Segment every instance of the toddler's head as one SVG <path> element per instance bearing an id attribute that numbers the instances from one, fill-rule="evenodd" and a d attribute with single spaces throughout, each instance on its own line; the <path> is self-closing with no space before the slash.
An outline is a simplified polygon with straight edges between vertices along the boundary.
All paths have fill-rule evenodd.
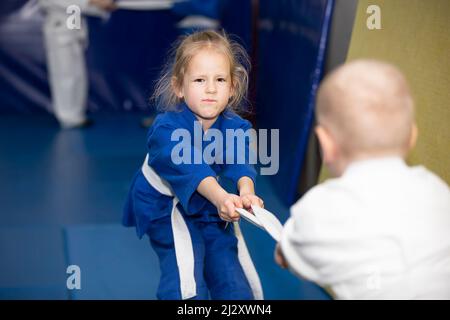
<path id="1" fill-rule="evenodd" d="M 320 87 L 317 95 L 316 112 L 318 124 L 316 130 L 322 149 L 325 163 L 335 175 L 340 175 L 350 162 L 363 159 L 387 156 L 400 156 L 404 157 L 415 142 L 417 132 L 414 121 L 414 103 L 407 83 L 401 72 L 393 65 L 373 60 L 356 60 L 338 68 L 325 78 Z"/>
<path id="2" fill-rule="evenodd" d="M 181 101 L 185 101 L 188 106 L 201 120 L 215 117 L 228 107 L 236 111 L 240 108 L 242 100 L 246 97 L 248 85 L 248 76 L 249 60 L 245 50 L 238 44 L 227 37 L 225 33 L 221 33 L 214 31 L 201 31 L 181 38 L 174 52 L 171 63 L 167 66 L 156 86 L 154 97 L 161 111 L 174 110 Z"/>

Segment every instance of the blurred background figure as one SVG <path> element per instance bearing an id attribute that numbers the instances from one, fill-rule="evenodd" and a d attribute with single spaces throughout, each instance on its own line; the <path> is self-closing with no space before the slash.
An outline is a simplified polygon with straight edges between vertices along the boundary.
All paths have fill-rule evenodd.
<path id="1" fill-rule="evenodd" d="M 108 18 L 110 12 L 117 9 L 113 0 L 39 0 L 39 4 L 45 12 L 45 20 L 43 26 L 43 31 L 47 62 L 48 74 L 54 114 L 63 128 L 79 128 L 88 126 L 93 122 L 86 118 L 88 83 L 85 58 L 85 51 L 88 45 L 88 34 L 87 23 L 84 15 L 90 15 Z"/>
<path id="2" fill-rule="evenodd" d="M 223 15 L 223 10 L 228 0 L 187 0 L 189 1 L 177 2 L 173 4 L 172 12 L 175 14 L 182 17 L 182 20 L 177 23 L 177 27 L 182 31 L 186 33 L 199 30 L 212 29 L 217 29 L 221 27 L 221 19 Z"/>

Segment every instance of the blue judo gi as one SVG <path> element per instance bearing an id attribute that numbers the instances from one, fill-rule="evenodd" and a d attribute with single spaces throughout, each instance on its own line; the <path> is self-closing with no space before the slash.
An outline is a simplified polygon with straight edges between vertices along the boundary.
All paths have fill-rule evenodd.
<path id="1" fill-rule="evenodd" d="M 216 207 L 196 191 L 200 181 L 209 176 L 231 179 L 235 185 L 241 177 L 246 176 L 255 181 L 256 172 L 251 164 L 228 163 L 224 155 L 224 163 L 206 164 L 202 156 L 201 163 L 176 164 L 171 157 L 173 149 L 180 141 L 170 141 L 174 130 L 182 128 L 186 129 L 192 138 L 192 152 L 194 152 L 194 130 L 197 119 L 185 103 L 181 103 L 176 111 L 166 112 L 157 116 L 152 126 L 149 130 L 147 139 L 148 153 L 143 165 L 133 179 L 124 210 L 123 222 L 124 226 L 135 226 L 139 237 L 147 234 L 160 262 L 161 277 L 157 295 L 158 299 L 208 299 L 209 295 L 213 299 L 262 299 L 262 291 L 259 279 L 244 242 L 237 223 L 229 224 L 219 218 Z M 252 124 L 226 109 L 211 127 L 223 133 L 223 154 L 230 146 L 225 145 L 226 129 L 250 129 Z M 234 159 L 244 151 L 234 149 Z M 245 154 L 249 155 L 249 141 L 245 145 Z M 213 141 L 202 141 L 202 149 Z"/>

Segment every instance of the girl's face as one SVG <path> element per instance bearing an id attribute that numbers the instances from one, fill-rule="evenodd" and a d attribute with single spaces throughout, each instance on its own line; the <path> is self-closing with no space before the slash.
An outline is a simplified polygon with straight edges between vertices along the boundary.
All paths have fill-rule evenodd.
<path id="1" fill-rule="evenodd" d="M 182 85 L 176 94 L 181 98 L 183 98 L 190 109 L 203 124 L 203 127 L 209 128 L 214 122 L 227 105 L 232 92 L 230 69 L 230 62 L 225 55 L 214 50 L 202 49 L 192 57 L 184 77 Z"/>

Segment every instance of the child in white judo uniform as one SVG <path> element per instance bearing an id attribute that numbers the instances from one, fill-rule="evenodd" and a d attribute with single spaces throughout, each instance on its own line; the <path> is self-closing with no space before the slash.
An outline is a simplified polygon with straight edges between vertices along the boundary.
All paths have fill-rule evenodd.
<path id="1" fill-rule="evenodd" d="M 360 60 L 342 66 L 328 76 L 321 85 L 318 92 L 316 110 L 318 123 L 316 131 L 323 153 L 324 163 L 336 177 L 314 187 L 291 208 L 291 216 L 284 226 L 281 240 L 275 252 L 275 259 L 281 266 L 290 268 L 294 273 L 328 288 L 337 299 L 450 299 L 450 192 L 445 182 L 422 166 L 410 167 L 405 163 L 404 158 L 415 143 L 417 134 L 414 118 L 414 104 L 405 78 L 397 68 L 385 63 L 369 60 Z"/>
<path id="2" fill-rule="evenodd" d="M 88 44 L 88 27 L 85 15 L 105 17 L 116 8 L 113 0 L 39 0 L 40 5 L 46 15 L 43 27 L 44 42 L 46 50 L 49 83 L 51 91 L 52 101 L 55 116 L 63 128 L 82 128 L 90 125 L 91 121 L 86 118 L 88 90 L 88 79 L 85 60 L 85 50 Z M 72 16 L 68 13 L 77 14 L 69 10 L 74 7 L 79 8 L 81 22 L 78 28 L 69 28 L 68 22 Z"/>
<path id="3" fill-rule="evenodd" d="M 252 125 L 232 111 L 240 106 L 248 88 L 248 75 L 245 63 L 248 59 L 243 48 L 216 31 L 202 31 L 185 37 L 176 50 L 174 59 L 157 84 L 155 95 L 164 113 L 158 115 L 148 133 L 148 153 L 143 165 L 134 178 L 124 211 L 123 223 L 127 226 L 136 226 L 139 238 L 147 234 L 160 261 L 161 277 L 157 295 L 159 299 L 257 299 L 263 298 L 260 281 L 246 247 L 237 223 L 239 215 L 234 208 L 249 208 L 253 205 L 263 206 L 262 200 L 255 195 L 254 182 L 257 173 L 249 163 L 249 138 L 241 148 L 224 144 L 216 148 L 213 161 L 207 161 L 202 155 L 219 135 L 225 135 L 238 130 L 248 130 Z M 228 193 L 220 184 L 219 178 L 229 178 L 236 186 L 240 195 Z M 180 149 L 181 138 L 189 143 Z M 235 161 L 244 154 L 247 161 Z M 214 131 L 216 138 L 211 136 Z"/>

